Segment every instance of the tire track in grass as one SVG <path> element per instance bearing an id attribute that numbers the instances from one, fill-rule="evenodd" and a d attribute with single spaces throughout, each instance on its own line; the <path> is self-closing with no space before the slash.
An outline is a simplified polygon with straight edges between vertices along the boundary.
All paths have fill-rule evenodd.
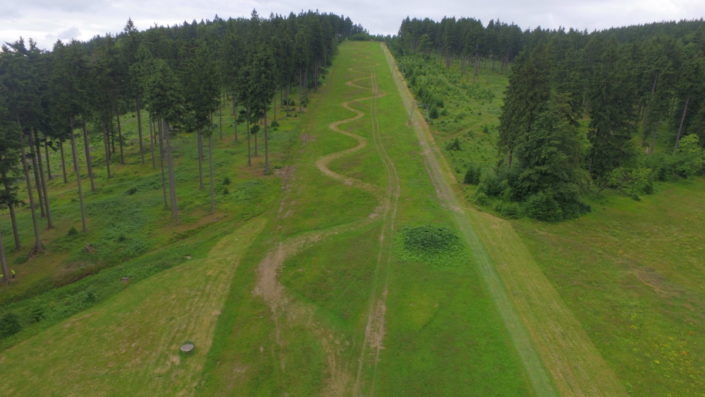
<path id="1" fill-rule="evenodd" d="M 370 366 L 372 371 L 369 394 L 374 395 L 375 384 L 380 351 L 383 347 L 385 328 L 386 300 L 388 292 L 387 288 L 392 247 L 392 236 L 396 228 L 396 218 L 400 193 L 400 182 L 395 165 L 385 148 L 380 132 L 379 120 L 377 116 L 378 106 L 377 100 L 388 94 L 380 92 L 377 82 L 377 77 L 374 73 L 370 76 L 372 92 L 375 96 L 372 101 L 370 113 L 372 124 L 373 141 L 384 165 L 387 177 L 387 188 L 384 201 L 383 227 L 379 238 L 380 242 L 376 263 L 371 295 L 363 341 L 358 359 L 358 366 L 353 391 L 354 395 L 362 395 L 363 370 L 366 365 Z M 381 280 L 382 285 L 378 286 Z"/>
<path id="2" fill-rule="evenodd" d="M 452 212 L 455 220 L 472 250 L 485 283 L 497 306 L 525 368 L 535 394 L 539 396 L 552 396 L 558 393 L 568 396 L 624 396 L 626 392 L 614 373 L 594 346 L 578 321 L 564 303 L 531 255 L 509 222 L 466 206 L 453 188 L 454 177 L 444 160 L 414 102 L 413 97 L 406 86 L 389 50 L 382 43 L 387 61 L 420 143 L 427 170 L 440 199 Z"/>

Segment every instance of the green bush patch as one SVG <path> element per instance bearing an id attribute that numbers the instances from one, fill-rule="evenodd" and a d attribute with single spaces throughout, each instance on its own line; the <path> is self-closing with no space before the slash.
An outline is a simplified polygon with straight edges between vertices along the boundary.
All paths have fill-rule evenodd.
<path id="1" fill-rule="evenodd" d="M 458 236 L 451 230 L 445 227 L 440 227 L 428 225 L 413 227 L 405 227 L 400 230 L 401 240 L 403 255 L 412 260 L 418 260 L 437 265 L 444 265 L 450 263 L 453 258 L 462 252 L 462 245 Z"/>

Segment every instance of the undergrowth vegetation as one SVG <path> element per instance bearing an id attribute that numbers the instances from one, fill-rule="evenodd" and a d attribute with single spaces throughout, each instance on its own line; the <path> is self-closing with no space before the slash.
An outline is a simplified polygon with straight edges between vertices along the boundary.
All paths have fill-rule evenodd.
<path id="1" fill-rule="evenodd" d="M 401 245 L 403 248 L 402 255 L 405 259 L 416 260 L 436 265 L 443 265 L 450 262 L 456 256 L 463 254 L 463 246 L 457 234 L 452 230 L 446 227 L 442 227 L 427 225 L 412 227 L 404 227 L 400 229 Z"/>
<path id="2" fill-rule="evenodd" d="M 577 172 L 566 185 L 557 182 L 566 169 L 565 165 L 540 163 L 541 156 L 528 156 L 536 164 L 508 167 L 500 161 L 497 148 L 500 117 L 504 103 L 504 95 L 509 83 L 509 71 L 498 62 L 483 60 L 474 64 L 459 60 L 448 61 L 437 55 L 424 54 L 397 56 L 400 67 L 438 141 L 458 180 L 463 182 L 468 199 L 478 205 L 508 218 L 528 217 L 551 222 L 575 218 L 589 211 L 593 200 L 611 192 L 628 196 L 636 200 L 655 191 L 655 183 L 672 182 L 705 174 L 705 152 L 696 134 L 685 135 L 681 140 L 678 149 L 674 150 L 670 143 L 671 136 L 663 131 L 653 153 L 635 155 L 631 162 L 609 172 L 600 184 L 593 183 L 586 171 Z M 570 127 L 576 137 L 572 143 L 578 156 L 585 156 L 591 147 L 587 137 L 589 120 L 585 119 Z M 537 180 L 549 181 L 546 186 L 536 186 Z M 537 140 L 536 146 L 548 150 L 544 143 Z M 633 142 L 635 153 L 638 139 Z"/>
<path id="3" fill-rule="evenodd" d="M 56 227 L 43 233 L 44 252 L 38 254 L 8 249 L 8 263 L 18 276 L 8 287 L 0 290 L 0 350 L 15 344 L 71 316 L 106 300 L 133 284 L 205 253 L 219 235 L 227 231 L 227 225 L 214 222 L 226 218 L 231 225 L 257 217 L 271 206 L 279 186 L 277 178 L 262 178 L 258 172 L 244 166 L 247 148 L 245 142 L 236 142 L 227 135 L 214 146 L 214 164 L 219 176 L 215 181 L 215 196 L 218 207 L 215 213 L 208 213 L 208 192 L 198 188 L 195 138 L 190 134 L 180 134 L 174 138 L 175 161 L 179 164 L 176 174 L 178 202 L 183 214 L 180 224 L 174 225 L 167 221 L 168 212 L 164 204 L 159 169 L 150 167 L 150 152 L 145 153 L 147 164 L 141 165 L 136 141 L 136 119 L 132 113 L 121 117 L 126 132 L 125 165 L 113 164 L 113 176 L 108 179 L 100 165 L 105 163 L 100 152 L 94 155 L 96 192 L 86 192 L 86 210 L 90 227 L 88 234 L 80 232 L 80 221 L 76 209 L 78 203 L 73 191 L 67 188 L 59 174 L 48 183 Z M 297 122 L 294 117 L 283 117 L 277 122 L 280 126 L 270 135 L 271 159 L 278 168 L 284 151 L 295 142 L 296 136 L 292 132 Z M 28 240 L 31 224 L 30 213 L 22 208 L 17 215 L 22 236 Z M 54 173 L 60 172 L 60 158 L 56 152 L 48 157 Z M 0 227 L 4 237 L 10 234 L 9 225 L 3 223 Z M 84 162 L 82 143 L 78 141 L 79 161 Z M 225 133 L 232 124 L 225 119 L 222 126 Z M 260 155 L 254 159 L 256 167 L 263 159 Z"/>

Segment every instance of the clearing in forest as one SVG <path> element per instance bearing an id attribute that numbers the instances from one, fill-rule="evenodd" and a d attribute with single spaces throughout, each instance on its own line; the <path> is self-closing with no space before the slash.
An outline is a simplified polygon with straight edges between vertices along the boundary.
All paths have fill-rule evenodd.
<path id="1" fill-rule="evenodd" d="M 284 166 L 276 171 L 282 190 L 263 214 L 243 224 L 217 243 L 206 258 L 197 258 L 132 285 L 110 299 L 17 344 L 0 355 L 0 369 L 8 376 L 7 389 L 18 395 L 56 391 L 63 394 L 196 395 L 478 395 L 621 395 L 621 386 L 537 266 L 508 223 L 474 211 L 458 199 L 450 176 L 385 46 L 371 42 L 343 43 L 323 87 L 312 96 L 308 111 L 298 119 L 298 138 Z M 180 343 L 195 341 L 196 352 L 186 357 L 177 352 Z M 42 378 L 40 385 L 26 380 Z"/>
<path id="2" fill-rule="evenodd" d="M 436 196 L 415 136 L 380 43 L 343 43 L 323 88 L 311 99 L 310 110 L 301 121 L 302 137 L 287 171 L 284 196 L 274 221 L 253 246 L 238 273 L 221 318 L 201 390 L 202 395 L 259 394 L 320 395 L 532 395 L 531 386 L 500 317 L 482 281 L 471 250 L 462 241 L 449 213 Z M 419 252 L 414 244 L 437 244 L 443 248 L 428 254 Z"/>

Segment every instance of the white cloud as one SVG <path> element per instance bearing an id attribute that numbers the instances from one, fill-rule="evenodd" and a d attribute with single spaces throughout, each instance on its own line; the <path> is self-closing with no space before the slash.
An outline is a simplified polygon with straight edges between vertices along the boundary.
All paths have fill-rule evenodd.
<path id="1" fill-rule="evenodd" d="M 98 34 L 116 33 L 122 30 L 128 18 L 132 18 L 139 29 L 145 29 L 155 24 L 168 25 L 194 20 L 210 19 L 217 14 L 221 17 L 247 17 L 255 7 L 264 18 L 271 13 L 286 14 L 310 9 L 346 15 L 373 33 L 395 34 L 401 21 L 406 16 L 437 19 L 447 16 L 479 18 L 484 22 L 494 19 L 516 23 L 523 28 L 543 27 L 556 28 L 560 26 L 589 30 L 657 21 L 701 18 L 705 17 L 705 2 L 701 0 L 583 0 L 579 1 L 549 0 L 526 1 L 522 0 L 450 0 L 430 2 L 426 0 L 411 0 L 388 2 L 365 0 L 311 1 L 289 0 L 113 0 L 24 0 L 11 4 L 0 4 L 0 41 L 15 41 L 19 36 L 35 38 L 43 48 L 50 48 L 57 39 L 67 40 L 74 39 L 87 40 Z"/>
<path id="2" fill-rule="evenodd" d="M 63 40 L 69 40 L 76 37 L 80 37 L 81 34 L 79 29 L 75 27 L 72 27 L 62 32 L 57 35 L 58 39 Z"/>

